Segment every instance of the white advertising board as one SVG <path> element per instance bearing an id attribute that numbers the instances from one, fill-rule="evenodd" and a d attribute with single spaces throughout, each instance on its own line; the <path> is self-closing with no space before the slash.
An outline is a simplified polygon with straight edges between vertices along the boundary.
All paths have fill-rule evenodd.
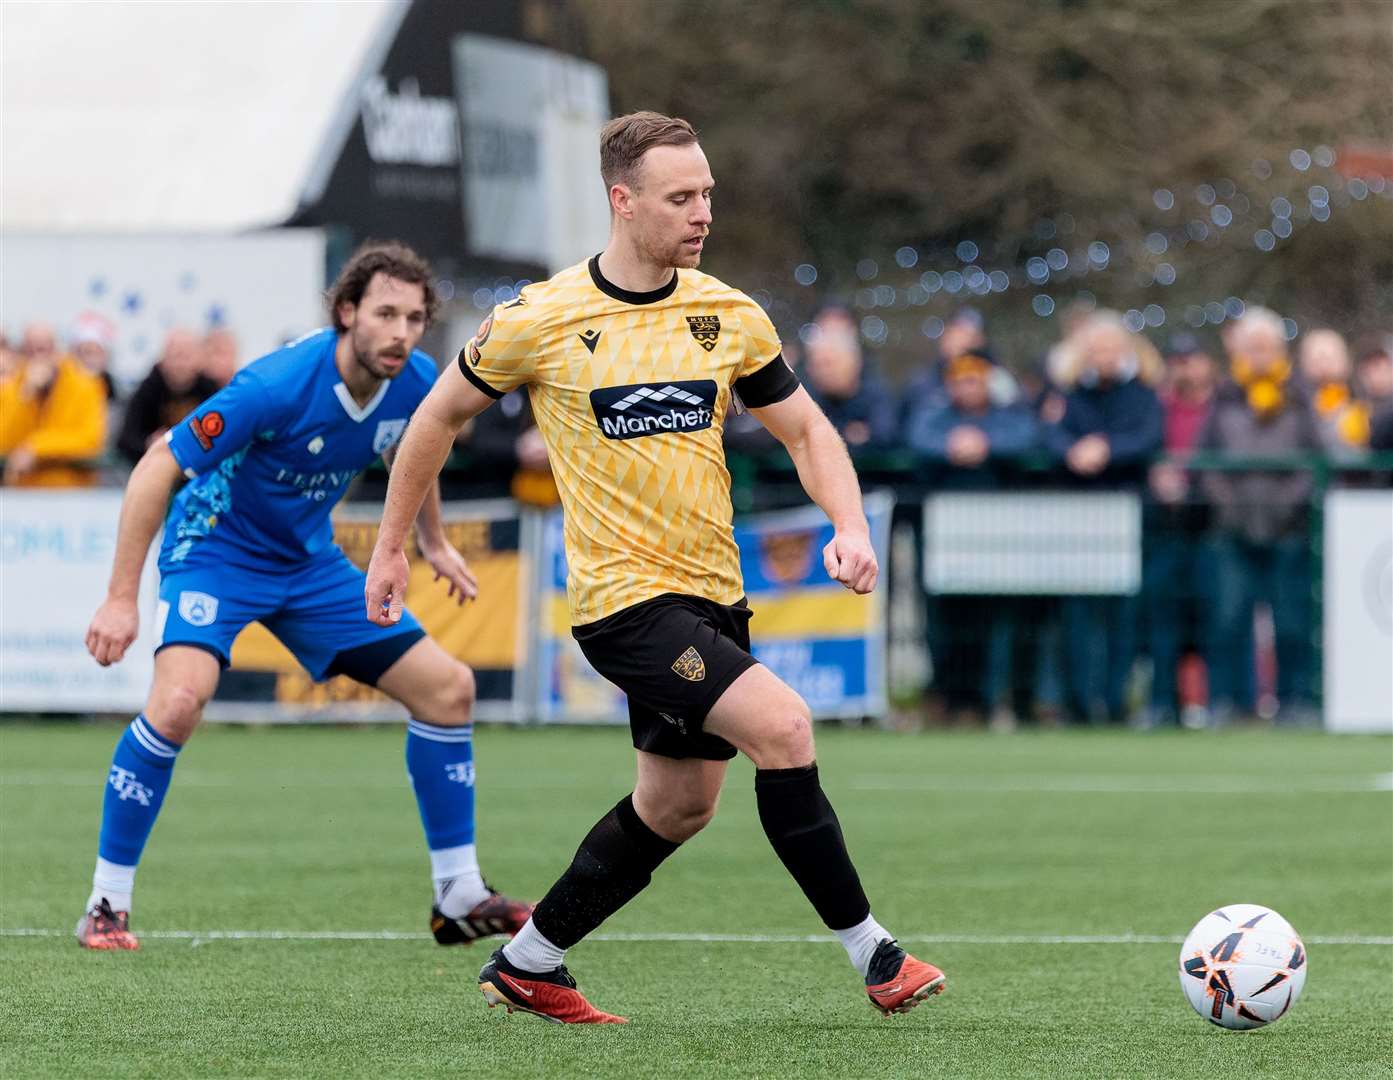
<path id="1" fill-rule="evenodd" d="M 144 705 L 153 670 L 152 629 L 156 582 L 152 558 L 146 567 L 141 586 L 140 635 L 120 663 L 103 669 L 87 653 L 84 642 L 88 622 L 105 595 L 111 569 L 122 491 L 85 489 L 62 491 L 0 491 L 0 710 L 48 712 L 136 712 Z"/>
<path id="2" fill-rule="evenodd" d="M 470 247 L 475 253 L 539 263 L 553 273 L 600 251 L 608 236 L 609 210 L 599 170 L 598 131 L 609 118 L 607 76 L 600 66 L 543 47 L 467 33 L 452 40 L 452 52 L 461 123 L 464 211 Z"/>
<path id="3" fill-rule="evenodd" d="M 1324 502 L 1324 649 L 1324 713 L 1326 729 L 1333 731 L 1393 733 L 1393 491 L 1330 491 Z"/>
<path id="4" fill-rule="evenodd" d="M 225 325 L 237 336 L 241 363 L 255 358 L 328 321 L 321 298 L 325 272 L 324 233 L 315 229 L 282 229 L 239 235 L 84 235 L 6 232 L 0 243 L 0 320 L 10 334 L 18 336 L 27 322 L 40 320 L 52 323 L 64 339 L 81 313 L 92 312 L 110 321 L 116 331 L 111 373 L 120 382 L 133 385 L 147 374 L 169 329 L 179 325 L 200 334 L 215 325 Z"/>
<path id="5" fill-rule="evenodd" d="M 1141 511 L 1139 498 L 1131 492 L 1066 493 L 952 492 L 932 495 L 924 503 L 924 555 L 923 578 L 926 589 L 934 594 L 1009 595 L 1136 595 L 1141 585 Z"/>

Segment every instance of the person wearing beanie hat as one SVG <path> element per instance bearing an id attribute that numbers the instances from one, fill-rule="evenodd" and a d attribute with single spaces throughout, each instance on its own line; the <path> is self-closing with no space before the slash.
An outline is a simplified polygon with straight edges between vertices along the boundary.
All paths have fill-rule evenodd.
<path id="1" fill-rule="evenodd" d="M 929 406 L 909 416 L 904 440 L 925 459 L 937 487 L 960 489 L 997 488 L 1016 460 L 1036 446 L 1036 422 L 1032 412 L 1019 406 L 993 404 L 989 387 L 995 364 L 988 350 L 981 346 L 944 363 L 945 402 Z M 1006 700 L 1009 689 L 1009 656 L 1014 626 L 1015 605 L 1011 597 L 975 596 L 929 596 L 931 649 L 935 663 L 935 687 L 952 719 L 967 722 L 991 712 L 993 728 L 1014 728 L 1016 720 Z"/>

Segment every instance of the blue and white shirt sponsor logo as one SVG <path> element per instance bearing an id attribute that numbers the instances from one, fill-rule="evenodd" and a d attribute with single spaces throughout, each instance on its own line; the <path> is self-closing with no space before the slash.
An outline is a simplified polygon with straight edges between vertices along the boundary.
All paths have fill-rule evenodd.
<path id="1" fill-rule="evenodd" d="M 372 443 L 372 449 L 375 454 L 381 454 L 395 445 L 400 439 L 405 429 L 407 421 L 404 417 L 400 419 L 384 420 L 378 423 Z"/>
<path id="2" fill-rule="evenodd" d="M 654 435 L 687 433 L 711 428 L 718 389 L 715 381 L 707 379 L 630 385 L 594 389 L 590 394 L 592 408 L 601 431 L 607 438 L 622 440 Z"/>
<path id="3" fill-rule="evenodd" d="M 219 602 L 217 598 L 199 591 L 185 590 L 178 595 L 178 610 L 181 618 L 190 625 L 200 627 L 211 625 L 216 619 Z"/>

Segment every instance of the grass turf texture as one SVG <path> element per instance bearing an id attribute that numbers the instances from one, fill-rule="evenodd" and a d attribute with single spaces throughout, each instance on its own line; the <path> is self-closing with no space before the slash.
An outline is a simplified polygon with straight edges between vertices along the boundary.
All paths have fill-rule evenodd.
<path id="1" fill-rule="evenodd" d="M 885 1021 L 870 1008 L 836 943 L 585 942 L 567 958 L 593 1001 L 632 1020 L 623 1028 L 564 1029 L 485 1007 L 474 982 L 487 947 L 441 949 L 428 940 L 189 940 L 149 937 L 138 954 L 86 954 L 67 936 L 88 890 L 103 776 L 119 729 L 112 725 L 12 724 L 0 728 L 0 931 L 43 927 L 66 936 L 0 938 L 0 1076 L 961 1077 L 1393 1077 L 1393 947 L 1313 943 L 1305 997 L 1281 1023 L 1253 1033 L 1224 1033 L 1192 1014 L 1178 987 L 1175 944 L 909 943 L 949 973 L 949 991 L 908 1015 Z M 1393 793 L 1377 789 L 1393 766 L 1393 740 L 1282 733 L 1179 734 L 909 735 L 820 730 L 821 771 L 880 921 L 900 935 L 1183 935 L 1204 912 L 1227 902 L 1260 902 L 1282 911 L 1305 937 L 1393 935 Z M 207 729 L 186 749 L 139 875 L 135 929 L 425 932 L 428 865 L 403 765 L 400 729 Z M 506 891 L 535 897 L 554 880 L 588 826 L 630 787 L 631 757 L 623 730 L 484 730 L 477 735 L 481 857 L 487 876 Z M 755 818 L 750 765 L 734 763 L 716 822 L 660 870 L 652 887 L 602 929 L 604 933 L 826 933 L 769 850 Z"/>

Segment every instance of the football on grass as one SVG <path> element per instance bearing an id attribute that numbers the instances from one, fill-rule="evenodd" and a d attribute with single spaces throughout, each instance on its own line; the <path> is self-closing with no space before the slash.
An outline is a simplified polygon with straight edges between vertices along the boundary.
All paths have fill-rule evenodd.
<path id="1" fill-rule="evenodd" d="M 1234 904 L 1213 911 L 1198 922 L 1185 939 L 1179 958 L 1179 978 L 1186 998 L 1200 1016 L 1225 1029 L 1242 1030 L 1266 1026 L 1285 1015 L 1300 996 L 1308 972 L 1305 946 L 1292 926 L 1277 912 L 1255 904 Z"/>

